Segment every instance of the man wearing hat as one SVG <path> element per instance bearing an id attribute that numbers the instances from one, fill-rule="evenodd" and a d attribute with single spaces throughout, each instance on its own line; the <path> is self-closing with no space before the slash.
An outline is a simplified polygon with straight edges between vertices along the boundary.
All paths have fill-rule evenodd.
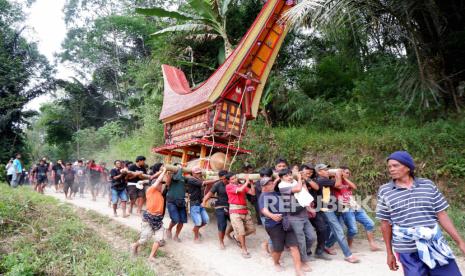
<path id="1" fill-rule="evenodd" d="M 448 233 L 457 244 L 461 251 L 465 254 L 465 244 L 445 211 L 449 206 L 443 195 L 432 181 L 428 179 L 415 177 L 415 162 L 409 153 L 405 151 L 398 151 L 393 153 L 387 158 L 387 165 L 391 180 L 379 188 L 376 218 L 381 220 L 381 227 L 387 251 L 387 262 L 390 270 L 398 270 L 397 259 L 392 251 L 396 252 L 397 258 L 403 266 L 404 275 L 442 275 L 455 276 L 461 275 L 452 251 L 443 237 L 439 224 Z"/>

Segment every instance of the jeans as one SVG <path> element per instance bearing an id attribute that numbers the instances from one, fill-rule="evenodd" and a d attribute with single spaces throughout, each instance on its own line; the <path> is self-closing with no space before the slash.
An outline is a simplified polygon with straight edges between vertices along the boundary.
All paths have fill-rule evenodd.
<path id="1" fill-rule="evenodd" d="M 314 238 L 311 231 L 312 227 L 310 221 L 306 218 L 291 218 L 289 221 L 292 228 L 297 238 L 299 246 L 299 250 L 301 257 L 302 262 L 308 262 L 309 260 L 307 253 L 311 248 Z"/>
<path id="2" fill-rule="evenodd" d="M 192 220 L 195 226 L 200 226 L 205 225 L 209 223 L 209 218 L 208 214 L 205 209 L 205 208 L 199 205 L 192 205 L 190 208 L 190 212 Z"/>
<path id="3" fill-rule="evenodd" d="M 117 204 L 119 198 L 121 201 L 122 202 L 126 202 L 128 201 L 128 197 L 125 189 L 123 190 L 117 190 L 112 188 L 111 191 L 111 198 L 112 204 Z"/>
<path id="4" fill-rule="evenodd" d="M 11 187 L 15 188 L 19 185 L 21 174 L 14 173 L 12 176 L 11 185 Z"/>
<path id="5" fill-rule="evenodd" d="M 320 212 L 317 212 L 315 217 L 310 219 L 310 221 L 314 228 L 317 236 L 317 243 L 315 255 L 321 255 L 324 253 L 325 243 L 329 234 L 328 233 L 327 225 L 323 212 L 319 211 Z"/>
<path id="6" fill-rule="evenodd" d="M 343 227 L 341 223 L 343 218 L 340 216 L 338 217 L 334 211 L 327 211 L 323 212 L 329 228 L 331 232 L 327 241 L 326 242 L 326 247 L 331 247 L 337 241 L 345 257 L 348 257 L 352 255 L 346 239 L 344 235 Z"/>
<path id="7" fill-rule="evenodd" d="M 350 209 L 345 212 L 342 213 L 342 216 L 344 223 L 348 229 L 347 234 L 348 238 L 353 238 L 358 232 L 357 226 L 356 222 L 358 222 L 363 225 L 363 226 L 367 232 L 370 232 L 374 230 L 374 223 L 372 220 L 366 213 L 362 208 L 358 209 L 359 210 Z"/>

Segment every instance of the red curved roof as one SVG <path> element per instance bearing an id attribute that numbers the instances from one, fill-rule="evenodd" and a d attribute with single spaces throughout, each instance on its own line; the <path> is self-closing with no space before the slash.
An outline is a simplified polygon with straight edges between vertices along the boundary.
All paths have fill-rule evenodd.
<path id="1" fill-rule="evenodd" d="M 163 105 L 160 117 L 161 120 L 165 119 L 180 112 L 187 110 L 202 103 L 206 103 L 211 93 L 217 85 L 226 70 L 229 66 L 237 52 L 238 51 L 234 51 L 214 74 L 210 76 L 210 78 L 197 88 L 192 90 L 189 85 L 184 73 L 179 69 L 169 65 L 162 65 L 162 68 L 164 80 L 164 94 Z M 240 47 L 235 48 L 239 49 Z"/>

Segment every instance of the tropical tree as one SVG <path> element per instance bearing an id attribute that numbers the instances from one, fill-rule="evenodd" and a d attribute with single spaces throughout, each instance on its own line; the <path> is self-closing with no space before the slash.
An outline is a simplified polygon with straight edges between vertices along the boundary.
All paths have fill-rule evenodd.
<path id="1" fill-rule="evenodd" d="M 21 26 L 25 18 L 20 5 L 12 1 L 0 0 L 0 102 L 0 159 L 4 160 L 13 155 L 17 151 L 23 151 L 25 148 L 24 126 L 28 123 L 26 119 L 34 115 L 34 112 L 25 110 L 25 105 L 33 99 L 53 89 L 54 85 L 53 72 L 53 68 L 49 63 L 45 56 L 41 55 L 38 50 L 37 45 L 26 40 L 23 36 L 23 32 L 26 28 Z"/>
<path id="2" fill-rule="evenodd" d="M 442 104 L 446 111 L 450 110 L 461 111 L 465 103 L 465 93 L 463 93 L 463 83 L 465 79 L 465 18 L 461 15 L 465 14 L 465 3 L 459 0 L 447 1 L 422 1 L 418 0 L 398 1 L 391 0 L 387 1 L 373 0 L 368 1 L 348 0 L 302 0 L 286 15 L 291 22 L 311 22 L 314 27 L 321 30 L 335 29 L 343 24 L 349 23 L 352 28 L 365 31 L 370 36 L 364 48 L 364 54 L 368 54 L 374 50 L 380 49 L 408 58 L 409 62 L 399 67 L 399 89 L 409 96 L 412 103 L 417 97 L 424 107 L 429 108 L 432 103 Z"/>
<path id="3" fill-rule="evenodd" d="M 171 11 L 161 7 L 147 8 L 137 8 L 136 12 L 144 15 L 179 20 L 179 24 L 167 27 L 153 33 L 152 36 L 157 36 L 168 33 L 175 32 L 185 32 L 189 33 L 188 38 L 198 40 L 212 40 L 220 37 L 223 41 L 223 48 L 219 49 L 218 59 L 221 64 L 228 55 L 234 50 L 226 29 L 228 9 L 232 0 L 191 0 L 187 2 L 187 12 L 177 11 Z"/>

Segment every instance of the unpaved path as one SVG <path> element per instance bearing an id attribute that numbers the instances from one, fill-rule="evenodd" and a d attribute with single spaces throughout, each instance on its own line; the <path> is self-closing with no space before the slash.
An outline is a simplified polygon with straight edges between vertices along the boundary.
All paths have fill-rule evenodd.
<path id="1" fill-rule="evenodd" d="M 273 268 L 271 259 L 261 251 L 260 242 L 266 239 L 267 235 L 263 227 L 257 226 L 257 234 L 247 237 L 247 242 L 252 258 L 248 259 L 242 258 L 238 247 L 229 240 L 225 241 L 227 250 L 222 250 L 218 248 L 216 223 L 211 215 L 211 223 L 201 230 L 203 238 L 202 243 L 197 244 L 192 241 L 192 226 L 191 222 L 184 226 L 181 236 L 182 244 L 169 240 L 163 250 L 173 258 L 182 266 L 183 275 L 223 275 L 227 276 L 262 275 L 294 275 L 292 263 L 289 253 L 284 253 L 282 258 L 285 271 L 277 274 Z M 306 275 L 364 275 L 391 276 L 402 275 L 402 271 L 393 272 L 388 269 L 385 263 L 385 252 L 370 252 L 366 241 L 359 239 L 354 242 L 355 255 L 360 256 L 361 264 L 350 264 L 344 261 L 342 253 L 339 249 L 337 256 L 333 256 L 333 260 L 329 261 L 318 260 L 310 263 L 313 271 Z M 108 207 L 106 200 L 100 197 L 95 202 L 90 199 L 90 195 L 86 195 L 86 198 L 78 198 L 71 200 L 65 200 L 63 193 L 57 193 L 47 189 L 46 194 L 85 209 L 93 210 L 136 230 L 140 229 L 141 218 L 135 215 L 126 218 L 118 217 L 113 217 L 112 209 Z M 465 273 L 465 263 L 461 255 L 458 260 L 461 271 Z M 165 216 L 164 223 L 166 227 L 169 223 L 169 217 Z M 159 274 L 166 275 L 166 269 L 160 269 Z M 379 245 L 383 246 L 382 242 L 378 241 Z"/>

